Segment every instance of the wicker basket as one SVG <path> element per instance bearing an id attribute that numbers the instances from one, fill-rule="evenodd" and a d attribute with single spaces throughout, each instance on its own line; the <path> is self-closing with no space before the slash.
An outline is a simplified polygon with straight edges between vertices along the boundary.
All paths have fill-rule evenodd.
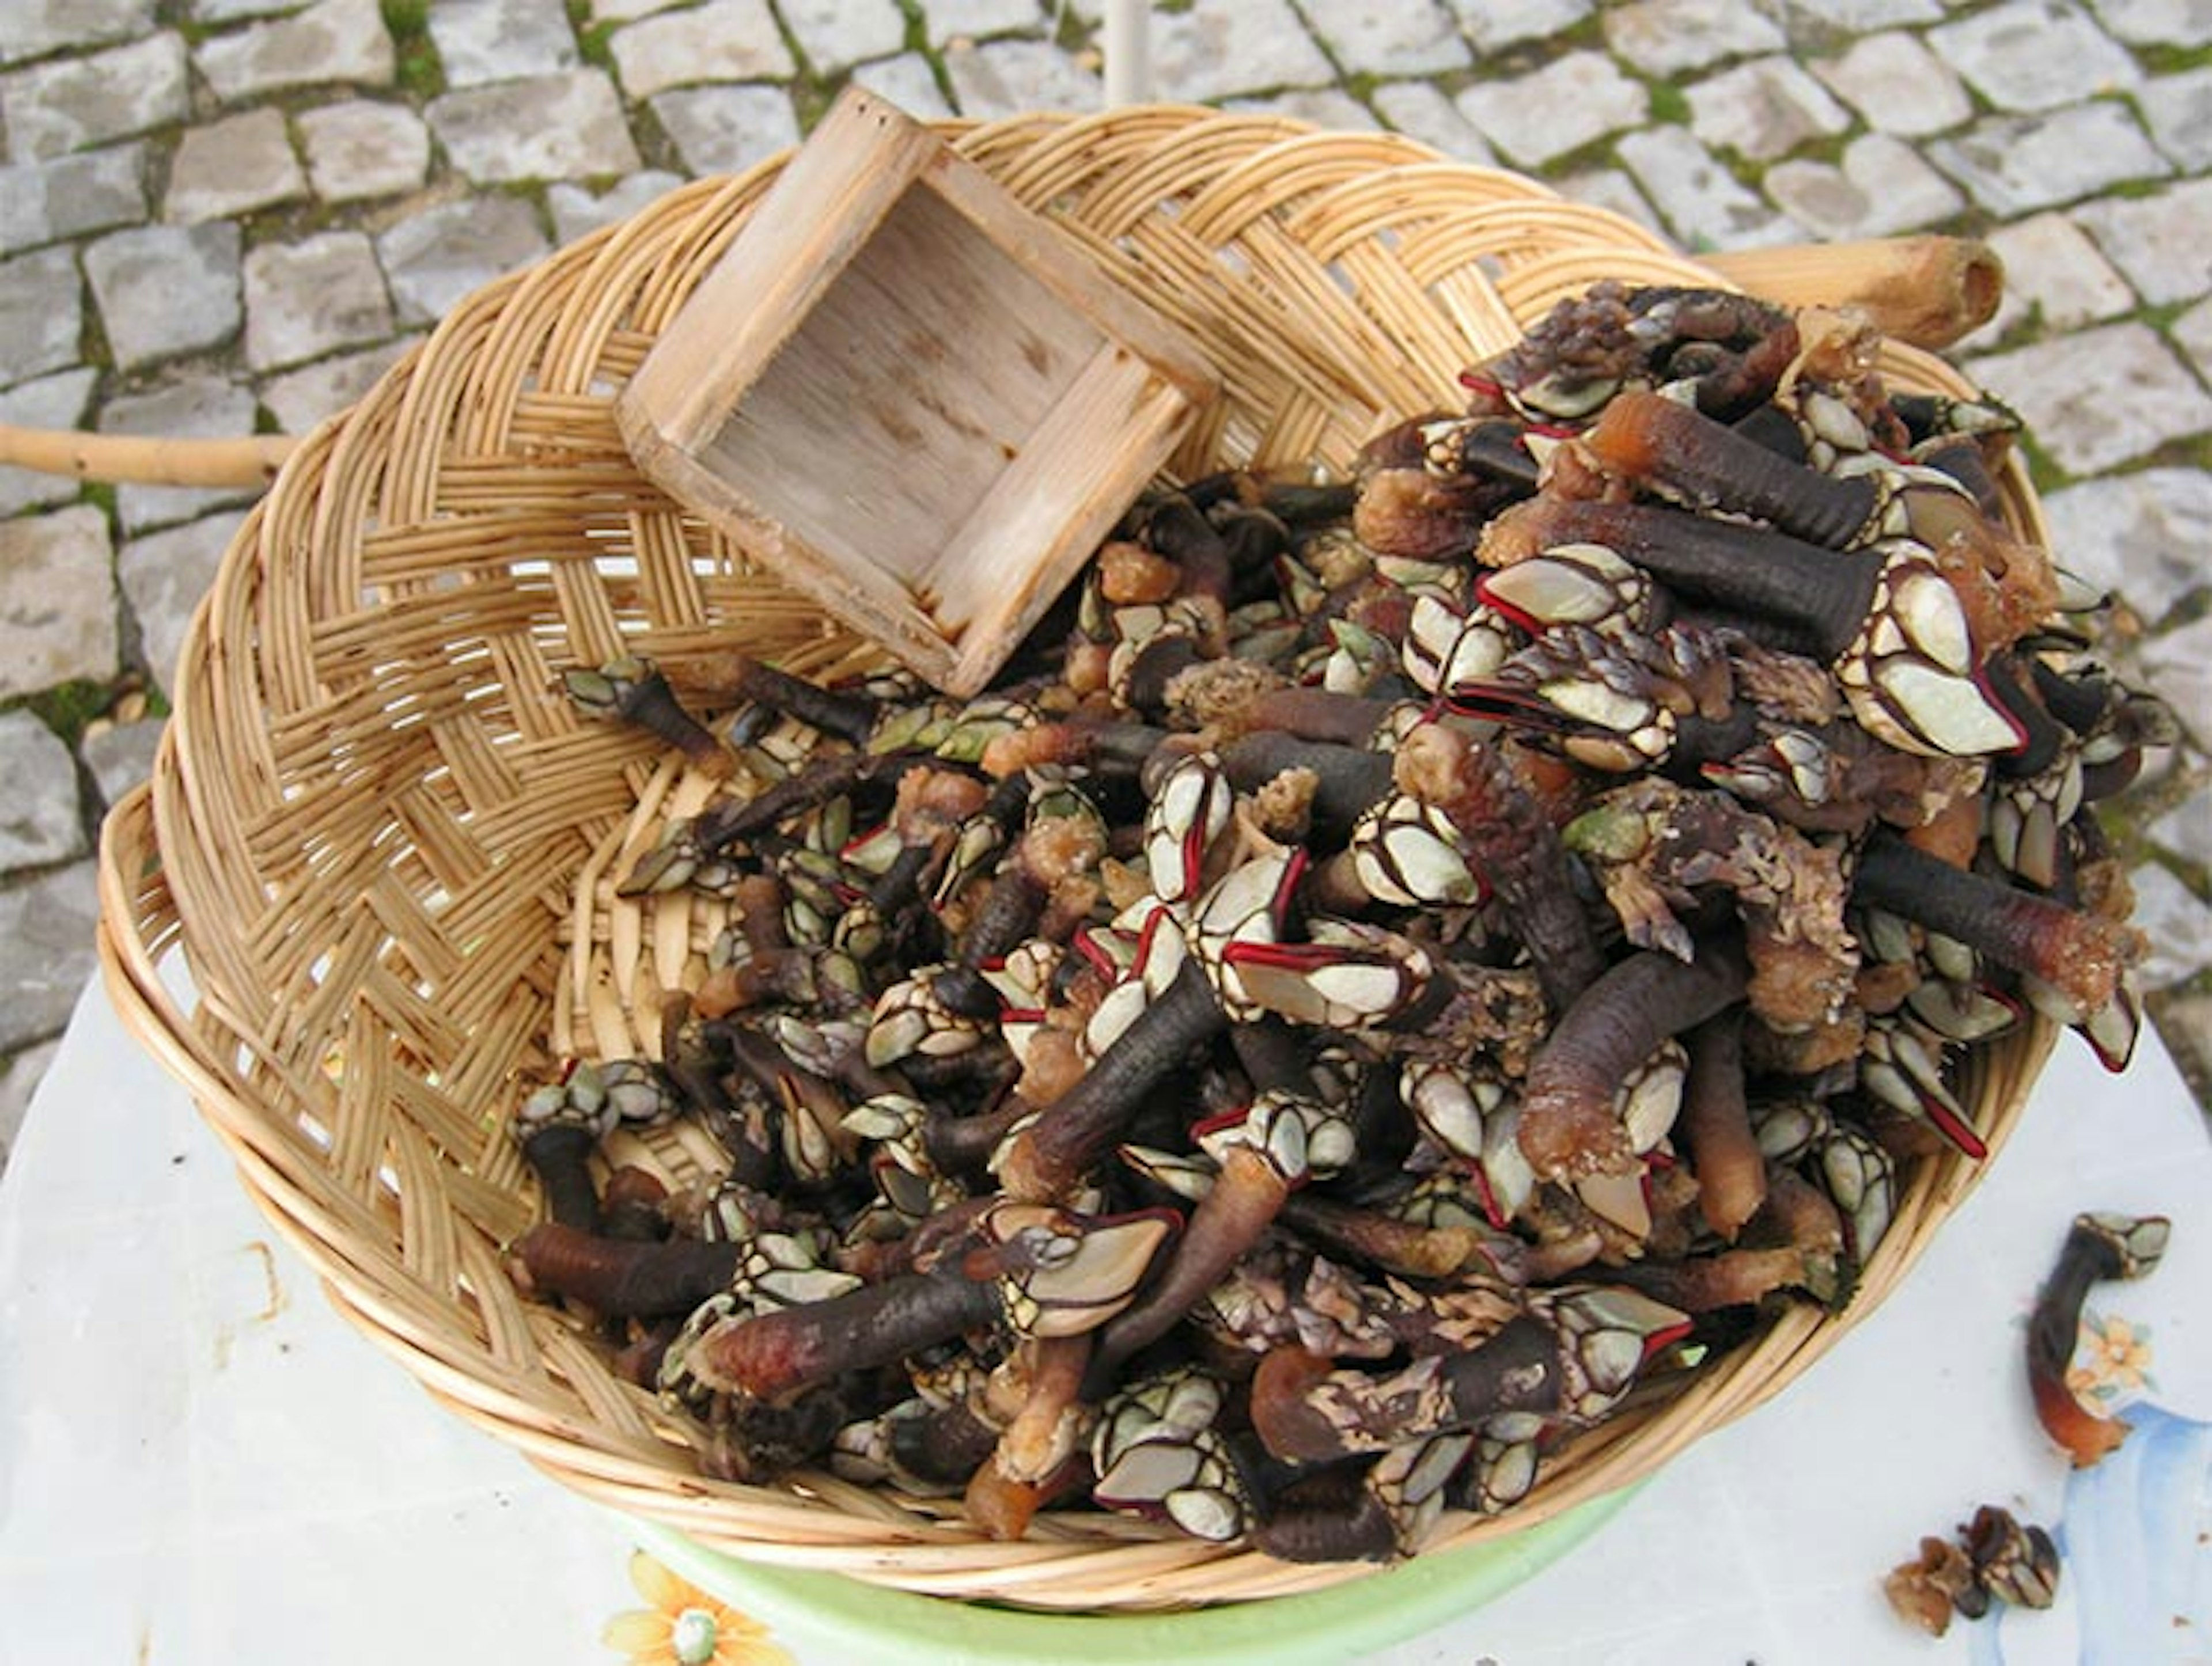
<path id="1" fill-rule="evenodd" d="M 611 398 L 755 204 L 781 163 L 699 184 L 467 300 L 354 409 L 311 436 L 239 534 L 189 634 L 155 778 L 109 817 L 102 851 L 104 966 L 125 1021 L 191 1088 L 258 1203 L 318 1270 L 337 1306 L 453 1409 L 591 1497 L 739 1555 L 953 1596 L 1101 1611 L 1254 1598 L 1322 1587 L 1364 1570 L 1286 1565 L 1096 1512 L 1048 1513 L 1024 1542 L 992 1542 L 960 1521 L 816 1474 L 769 1489 L 702 1479 L 678 1421 L 624 1382 L 559 1311 L 518 1298 L 501 1251 L 536 1215 L 536 1195 L 503 1126 L 517 1081 L 568 1050 L 612 1056 L 650 1045 L 659 991 L 696 977 L 715 921 L 708 906 L 617 904 L 608 876 L 706 791 L 647 744 L 576 717 L 550 688 L 561 667 L 734 640 L 815 673 L 859 665 L 869 656 L 640 479 L 617 439 Z M 1291 121 L 1157 107 L 944 128 L 967 154 L 1139 286 L 1216 359 L 1227 394 L 1171 466 L 1348 458 L 1384 418 L 1455 403 L 1456 372 L 1515 340 L 1523 323 L 1596 279 L 1714 281 L 1627 221 L 1392 136 L 1319 134 Z M 1444 1546 L 1498 1536 L 1632 1481 L 1796 1378 L 1896 1283 L 1977 1177 L 1950 1156 L 1919 1164 L 1849 1315 L 1795 1311 L 1668 1397 L 1645 1401 L 1570 1446 L 1527 1504 L 1502 1519 L 1452 1518 Z M 2051 1039 L 2040 1025 L 1978 1055 L 1961 1087 L 1992 1148 L 2003 1142 Z M 1938 360 L 1897 348 L 1889 373 L 1926 389 L 1967 391 Z M 629 1154 L 689 1177 L 705 1150 L 663 1133 Z M 2017 471 L 2005 483 L 2016 529 L 2041 536 L 2033 498 Z M 162 978 L 179 949 L 198 994 L 188 1014 Z"/>

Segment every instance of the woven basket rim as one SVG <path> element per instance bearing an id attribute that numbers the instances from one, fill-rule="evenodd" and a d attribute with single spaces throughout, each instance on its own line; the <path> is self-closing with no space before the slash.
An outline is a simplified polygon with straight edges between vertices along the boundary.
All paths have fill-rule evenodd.
<path id="1" fill-rule="evenodd" d="M 647 527 L 635 588 L 665 587 L 656 645 L 709 624 L 680 580 L 703 560 L 608 459 L 592 416 L 778 173 L 789 152 L 734 177 L 700 180 L 467 298 L 356 405 L 315 430 L 245 520 L 192 621 L 152 781 L 111 812 L 100 848 L 102 966 L 125 1023 L 186 1087 L 235 1159 L 247 1193 L 317 1270 L 339 1311 L 449 1407 L 579 1491 L 732 1553 L 939 1593 L 1103 1610 L 1245 1599 L 1360 1577 L 1361 1566 L 1297 1568 L 1110 1519 L 1075 1531 L 1048 1515 L 1031 1540 L 1001 1546 L 820 1476 L 772 1489 L 708 1481 L 679 1463 L 657 1419 L 550 1318 L 506 1310 L 497 1237 L 437 1213 L 453 1185 L 489 1221 L 526 1221 L 521 1166 L 437 1103 L 450 1084 L 412 1082 L 364 1046 L 334 1083 L 299 1033 L 342 1039 L 385 1023 L 428 1052 L 452 1022 L 414 989 L 468 972 L 440 964 L 434 934 L 380 942 L 331 893 L 387 878 L 348 838 L 415 839 L 403 860 L 440 869 L 423 893 L 504 934 L 515 902 L 433 816 L 572 737 L 514 694 L 554 647 L 597 661 L 636 633 L 603 584 L 560 560 L 498 569 L 531 606 L 556 598 L 566 641 L 522 627 L 469 655 L 489 681 L 471 693 L 422 682 L 397 713 L 375 707 L 374 661 L 405 633 L 435 629 L 441 591 L 499 582 L 485 551 L 559 520 L 551 496 L 585 476 L 612 518 Z M 1176 205 L 1176 236 L 1221 235 L 1213 266 L 1178 242 L 1143 250 L 1169 312 L 1265 268 L 1301 306 L 1316 304 L 1315 272 L 1345 276 L 1329 314 L 1231 321 L 1231 408 L 1245 379 L 1306 370 L 1304 338 L 1268 336 L 1291 323 L 1357 346 L 1404 327 L 1419 352 L 1469 361 L 1503 345 L 1495 331 L 1606 272 L 1717 281 L 1638 227 L 1501 170 L 1461 163 L 1396 136 L 1330 134 L 1290 118 L 1170 106 L 933 125 L 1103 257 L 1115 258 Z M 1923 1162 L 1850 1310 L 1832 1319 L 1793 1312 L 1687 1393 L 1573 1444 L 1528 1506 L 1496 1520 L 1455 1519 L 1434 1548 L 1481 1542 L 1629 1483 L 1794 1380 L 1899 1281 L 1980 1172 L 1961 1159 Z M 1449 377 L 1378 365 L 1351 400 L 1334 379 L 1257 427 L 1231 414 L 1191 441 L 1192 452 L 1299 457 L 1347 444 L 1352 410 L 1405 409 Z M 636 804 L 678 784 L 617 741 L 586 743 L 558 778 L 594 828 L 569 877 L 638 835 Z M 2056 1031 L 2040 1020 L 1979 1059 L 1962 1087 L 1995 1154 L 2018 1117 Z M 1394 254 L 1478 240 L 1484 202 L 1527 208 L 1550 242 L 1413 281 Z M 452 742 L 434 780 L 350 780 L 345 772 L 409 724 Z M 814 668 L 850 662 L 853 648 L 735 581 L 781 651 Z M 1899 348 L 1885 361 L 1894 375 L 1947 392 L 1971 390 L 1937 359 Z M 483 688 L 515 708 L 496 748 L 458 734 Z M 575 948 L 538 948 L 521 984 L 552 992 Z M 2039 505 L 2017 469 L 2006 482 L 2014 522 L 2039 537 Z M 180 959 L 199 991 L 189 1012 L 169 997 L 161 968 Z M 397 1094 L 422 1123 L 338 1117 Z M 520 844 L 544 806 L 499 804 Z M 376 928 L 404 936 L 406 898 L 369 894 L 398 917 Z M 313 783 L 289 750 L 315 730 Z M 612 793 L 583 787 L 586 762 L 604 769 Z M 264 710 L 273 686 L 313 700 Z M 380 585 L 388 606 L 347 607 Z M 702 561 L 719 585 L 726 551 Z"/>

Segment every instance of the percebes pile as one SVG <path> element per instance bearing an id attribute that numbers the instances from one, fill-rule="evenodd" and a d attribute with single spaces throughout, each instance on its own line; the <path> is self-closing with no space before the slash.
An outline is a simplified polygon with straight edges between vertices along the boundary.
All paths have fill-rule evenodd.
<path id="1" fill-rule="evenodd" d="M 817 1464 L 1013 1536 L 1047 1505 L 1123 1511 L 1293 1560 L 1388 1559 L 1416 1550 L 1448 1512 L 1510 1509 L 1559 1445 L 1637 1396 L 1680 1389 L 1778 1302 L 1844 1303 L 1913 1164 L 1947 1145 L 1982 1154 L 1957 1063 L 2037 1006 L 2123 1057 L 2135 1027 L 2124 885 L 2085 805 L 2122 783 L 2169 720 L 2087 663 L 2064 576 L 1992 518 L 1992 479 L 2012 424 L 1998 408 L 1890 394 L 1863 327 L 1715 293 L 1599 287 L 1467 379 L 1470 408 L 1401 423 L 1368 445 L 1350 481 L 1314 483 L 1237 470 L 1146 497 L 987 696 L 956 704 L 896 675 L 824 688 L 741 657 L 571 671 L 577 700 L 683 747 L 704 803 L 619 880 L 620 906 L 723 923 L 642 1072 L 714 1133 L 728 1172 L 672 1194 L 660 1232 L 608 1236 L 575 1202 L 518 1245 L 518 1277 L 605 1324 L 634 1376 L 690 1418 L 708 1470 L 752 1481 Z M 544 1094 L 519 1130 L 548 1160 L 573 1164 L 574 1136 L 544 1142 Z"/>

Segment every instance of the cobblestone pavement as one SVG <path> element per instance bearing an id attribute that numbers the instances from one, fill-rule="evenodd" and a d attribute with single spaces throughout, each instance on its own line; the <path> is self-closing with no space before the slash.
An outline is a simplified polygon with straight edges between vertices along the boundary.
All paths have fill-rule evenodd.
<path id="1" fill-rule="evenodd" d="M 1159 5 L 1150 34 L 1155 95 L 1406 132 L 1458 156 L 1510 165 L 1661 228 L 1692 249 L 1940 228 L 1987 235 L 2011 264 L 2005 310 L 1957 355 L 2031 422 L 2058 548 L 2077 571 L 2118 591 L 2118 660 L 2170 698 L 2191 737 L 2130 812 L 2141 920 L 2156 937 L 2154 1010 L 2171 1045 L 2203 1065 L 2212 1043 L 2212 0 L 1403 0 L 1360 8 L 1303 0 L 1190 0 Z M 862 82 L 923 117 L 1095 106 L 1101 97 L 1098 0 L 0 0 L 0 421 L 160 435 L 301 432 L 353 399 L 455 299 L 693 175 L 736 169 L 795 141 L 845 82 Z M 0 469 L 0 1149 L 93 963 L 93 841 L 102 809 L 146 773 L 184 624 L 244 510 L 239 494 L 127 485 L 112 490 Z"/>

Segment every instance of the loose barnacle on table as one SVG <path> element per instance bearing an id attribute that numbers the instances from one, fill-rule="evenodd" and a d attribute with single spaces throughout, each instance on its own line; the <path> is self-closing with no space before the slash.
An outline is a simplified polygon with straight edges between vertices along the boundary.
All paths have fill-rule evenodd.
<path id="1" fill-rule="evenodd" d="M 1960 1061 L 2035 1010 L 2081 1029 L 2117 1065 L 2138 1023 L 2128 968 L 2142 950 L 2093 809 L 2172 732 L 2164 709 L 2090 663 L 2063 571 L 1995 519 L 2008 413 L 1888 390 L 1862 324 L 1707 291 L 1599 286 L 1467 377 L 1468 409 L 1419 414 L 1380 432 L 1340 482 L 1237 470 L 1147 494 L 993 689 L 963 703 L 896 675 L 825 686 L 738 655 L 627 658 L 565 675 L 575 701 L 680 747 L 701 789 L 609 890 L 628 907 L 710 896 L 721 926 L 665 1013 L 653 1058 L 601 1059 L 532 1094 L 516 1125 L 554 1209 L 517 1246 L 517 1277 L 600 1332 L 690 1436 L 711 1474 L 757 1481 L 815 1465 L 1013 1536 L 1042 1509 L 1114 1510 L 1291 1560 L 1387 1559 L 1414 1552 L 1451 1512 L 1510 1511 L 1575 1432 L 1677 1388 L 1783 1303 L 1840 1309 L 1929 1154 L 1986 1154 Z M 586 1166 L 615 1097 L 694 1114 L 726 1173 L 667 1196 L 660 1225 L 603 1232 Z M 2003 1558 L 1973 1548 L 1903 1582 L 1949 1600 Z"/>

